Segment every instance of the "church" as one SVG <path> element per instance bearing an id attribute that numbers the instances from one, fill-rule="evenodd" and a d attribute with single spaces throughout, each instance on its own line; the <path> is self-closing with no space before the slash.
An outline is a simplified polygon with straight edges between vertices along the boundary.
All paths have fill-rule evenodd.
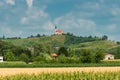
<path id="1" fill-rule="evenodd" d="M 60 35 L 64 33 L 63 30 L 57 29 L 57 26 L 55 26 L 55 34 Z"/>

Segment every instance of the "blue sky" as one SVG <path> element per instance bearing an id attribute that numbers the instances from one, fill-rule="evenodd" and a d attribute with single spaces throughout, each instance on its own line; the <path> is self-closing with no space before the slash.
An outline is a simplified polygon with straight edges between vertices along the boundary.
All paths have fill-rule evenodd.
<path id="1" fill-rule="evenodd" d="M 6 35 L 4 36 L 8 37 L 12 37 L 16 36 L 25 37 L 32 35 L 31 34 L 35 35 L 39 33 L 40 34 L 48 34 L 46 35 L 53 34 L 54 32 L 54 26 L 57 25 L 59 29 L 61 29 L 65 32 L 70 32 L 76 34 L 74 35 L 87 36 L 91 35 L 95 36 L 96 35 L 97 36 L 108 35 L 109 39 L 118 41 L 119 40 L 120 42 L 120 35 L 119 37 L 120 31 L 119 32 L 120 28 L 120 0 L 0 0 L 0 36 Z"/>

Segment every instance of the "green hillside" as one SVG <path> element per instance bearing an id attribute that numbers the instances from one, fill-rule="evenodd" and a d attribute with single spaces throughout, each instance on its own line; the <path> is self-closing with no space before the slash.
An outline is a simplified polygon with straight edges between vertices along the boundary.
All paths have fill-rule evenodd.
<path id="1" fill-rule="evenodd" d="M 9 43 L 11 43 L 16 46 L 20 46 L 29 47 L 35 44 L 50 44 L 56 42 L 57 43 L 64 44 L 65 38 L 65 36 L 61 35 L 57 35 L 53 36 L 46 36 L 38 38 L 30 38 L 16 39 L 8 39 L 2 40 Z"/>
<path id="2" fill-rule="evenodd" d="M 115 47 L 118 46 L 116 42 L 106 40 L 102 40 L 98 38 L 81 37 L 79 37 L 68 35 L 54 35 L 50 36 L 45 36 L 37 38 L 31 38 L 15 39 L 6 39 L 3 41 L 14 44 L 15 46 L 30 47 L 35 44 L 43 44 L 43 45 L 47 44 L 52 45 L 58 47 L 62 46 L 66 46 L 71 48 L 80 49 L 98 49 L 96 48 L 103 49 L 110 49 Z"/>
<path id="3" fill-rule="evenodd" d="M 106 40 L 101 40 L 103 41 L 99 41 L 87 42 L 81 43 L 74 45 L 73 45 L 70 47 L 75 47 L 77 49 L 110 49 L 114 47 L 118 46 L 115 42 Z"/>

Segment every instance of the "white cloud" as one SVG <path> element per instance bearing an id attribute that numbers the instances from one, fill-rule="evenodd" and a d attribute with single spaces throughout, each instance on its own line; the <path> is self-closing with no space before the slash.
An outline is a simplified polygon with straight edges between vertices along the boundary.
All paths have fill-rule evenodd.
<path id="1" fill-rule="evenodd" d="M 113 8 L 111 11 L 111 13 L 115 16 L 116 16 L 120 15 L 120 8 Z"/>
<path id="2" fill-rule="evenodd" d="M 52 22 L 48 21 L 43 25 L 43 29 L 46 30 L 54 30 L 54 26 Z"/>
<path id="3" fill-rule="evenodd" d="M 15 5 L 15 1 L 13 0 L 6 0 L 6 3 L 11 5 Z"/>
<path id="4" fill-rule="evenodd" d="M 102 3 L 104 3 L 104 0 L 98 0 Z"/>
<path id="5" fill-rule="evenodd" d="M 112 24 L 108 26 L 107 27 L 108 31 L 113 31 L 111 32 L 116 31 L 117 27 L 117 25 L 116 24 Z"/>
<path id="6" fill-rule="evenodd" d="M 100 8 L 100 4 L 96 2 L 85 2 L 87 3 L 83 4 L 83 7 L 87 9 L 96 10 L 98 10 Z"/>
<path id="7" fill-rule="evenodd" d="M 33 0 L 26 0 L 28 7 L 29 8 L 31 8 L 33 5 Z"/>
<path id="8" fill-rule="evenodd" d="M 56 18 L 54 22 L 54 24 L 56 24 L 60 26 L 64 29 L 80 29 L 78 30 L 83 31 L 84 29 L 85 33 L 87 31 L 93 30 L 92 29 L 94 30 L 96 27 L 96 25 L 94 21 L 80 18 L 79 17 L 78 15 L 74 15 L 68 14 L 68 15 Z"/>
<path id="9" fill-rule="evenodd" d="M 49 16 L 43 9 L 39 9 L 39 8 L 34 7 L 26 11 L 26 15 L 21 18 L 20 23 L 25 24 L 30 24 L 28 25 L 32 24 L 35 24 L 36 22 L 36 25 L 40 23 L 44 23 L 49 20 Z M 46 20 L 46 21 L 45 22 L 45 20 Z"/>
<path id="10" fill-rule="evenodd" d="M 2 2 L 0 2 L 0 7 L 4 5 L 4 3 Z"/>
<path id="11" fill-rule="evenodd" d="M 9 34 L 9 37 L 15 37 L 21 35 L 23 32 L 19 30 L 20 31 L 16 30 L 18 31 L 11 29 L 13 28 L 7 27 L 1 27 L 0 30 L 4 35 L 8 36 Z"/>
<path id="12" fill-rule="evenodd" d="M 22 25 L 23 24 L 26 24 L 28 21 L 27 17 L 23 17 L 21 20 Z"/>
<path id="13" fill-rule="evenodd" d="M 120 41 L 119 35 L 108 35 L 108 38 L 109 40 L 113 40 Z"/>
<path id="14" fill-rule="evenodd" d="M 32 10 L 28 10 L 26 14 L 28 14 L 26 15 L 34 19 L 41 17 L 48 17 L 48 14 L 43 11 L 45 10 L 33 8 Z"/>

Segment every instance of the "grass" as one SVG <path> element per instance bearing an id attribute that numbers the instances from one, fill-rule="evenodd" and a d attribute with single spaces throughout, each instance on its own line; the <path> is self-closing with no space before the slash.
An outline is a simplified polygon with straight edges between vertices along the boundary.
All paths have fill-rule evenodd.
<path id="1" fill-rule="evenodd" d="M 46 36 L 38 38 L 30 38 L 16 39 L 7 39 L 3 40 L 3 41 L 14 44 L 14 45 L 18 46 L 22 46 L 26 47 L 27 46 L 28 47 L 35 44 L 35 43 L 39 44 L 40 43 L 44 43 L 48 44 L 52 43 L 63 44 L 65 43 L 66 37 L 63 35 L 56 35 L 52 36 Z M 110 49 L 115 47 L 119 45 L 116 44 L 116 42 L 110 41 L 104 40 L 106 41 L 102 40 L 103 41 L 99 41 L 85 42 L 77 44 L 71 44 L 69 47 L 77 49 L 84 49 L 82 48 L 93 49 L 99 48 L 102 49 L 100 48 L 105 49 Z"/>
<path id="2" fill-rule="evenodd" d="M 8 76 L 2 77 L 1 75 L 0 80 L 119 80 L 120 78 L 120 72 L 119 71 L 117 72 L 96 72 L 98 73 L 94 72 L 71 72 L 57 73 L 44 73 L 44 72 L 40 74 L 20 74 L 12 76 Z"/>
<path id="3" fill-rule="evenodd" d="M 40 44 L 45 43 L 49 44 L 56 41 L 56 42 L 64 44 L 65 38 L 65 36 L 63 35 L 57 35 L 53 36 L 46 36 L 38 38 L 29 38 L 15 39 L 8 39 L 2 40 L 9 43 L 11 43 L 16 46 L 21 46 L 28 47 L 35 44 Z"/>
<path id="4" fill-rule="evenodd" d="M 6 62 L 0 63 L 0 68 L 37 68 L 41 67 L 39 68 L 44 67 L 116 67 L 120 66 L 120 61 L 104 61 L 100 63 L 43 63 L 35 62 L 31 64 L 27 64 L 23 62 Z"/>
<path id="5" fill-rule="evenodd" d="M 74 49 L 110 49 L 118 46 L 115 42 L 111 41 L 105 41 L 107 40 L 103 41 L 98 41 L 88 42 L 80 43 L 80 44 L 73 46 L 77 48 Z"/>

